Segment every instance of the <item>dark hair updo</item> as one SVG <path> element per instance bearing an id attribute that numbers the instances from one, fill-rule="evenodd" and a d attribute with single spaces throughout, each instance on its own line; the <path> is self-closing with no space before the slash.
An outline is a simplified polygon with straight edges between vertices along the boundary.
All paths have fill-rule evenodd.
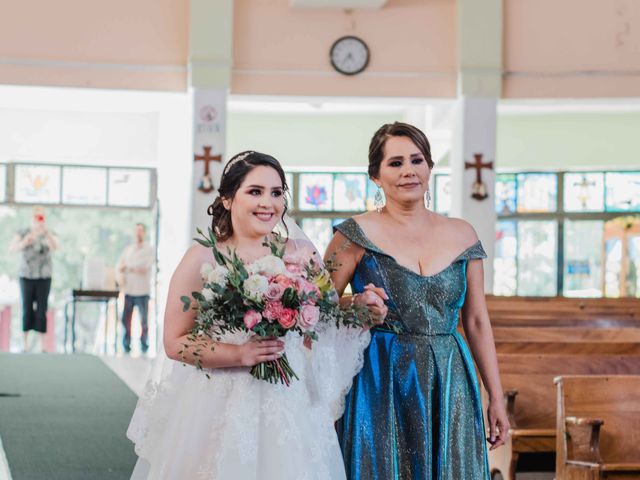
<path id="1" fill-rule="evenodd" d="M 224 241 L 231 237 L 233 233 L 233 227 L 231 217 L 231 212 L 224 207 L 223 200 L 232 200 L 249 172 L 258 166 L 264 166 L 272 168 L 277 172 L 282 182 L 283 187 L 285 194 L 288 190 L 284 171 L 278 160 L 269 155 L 253 151 L 244 151 L 231 158 L 227 163 L 223 171 L 218 190 L 220 194 L 207 209 L 207 213 L 212 216 L 212 220 L 211 227 L 219 241 Z M 283 213 L 283 217 L 287 210 L 287 204 L 285 200 L 285 205 Z"/>
<path id="2" fill-rule="evenodd" d="M 387 140 L 391 137 L 407 137 L 416 145 L 423 155 L 430 169 L 432 169 L 434 165 L 431 154 L 430 145 L 426 136 L 421 130 L 414 126 L 406 123 L 398 122 L 391 124 L 386 124 L 379 128 L 371 139 L 369 150 L 369 160 L 368 173 L 371 178 L 378 178 L 380 173 L 380 166 L 384 156 L 384 147 Z"/>

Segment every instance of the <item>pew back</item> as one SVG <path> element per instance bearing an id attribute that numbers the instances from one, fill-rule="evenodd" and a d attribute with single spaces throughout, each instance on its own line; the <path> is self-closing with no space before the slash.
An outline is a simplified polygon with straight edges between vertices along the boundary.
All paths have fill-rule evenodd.
<path id="1" fill-rule="evenodd" d="M 498 358 L 502 386 L 505 391 L 518 390 L 514 412 L 515 428 L 519 431 L 530 429 L 555 429 L 556 417 L 556 393 L 554 385 L 554 378 L 561 375 L 624 374 L 640 375 L 640 355 L 543 355 L 515 353 L 505 354 L 499 353 Z"/>
<path id="2" fill-rule="evenodd" d="M 565 420 L 569 417 L 575 417 L 579 419 L 599 419 L 604 421 L 600 431 L 599 447 L 603 463 L 616 464 L 640 463 L 640 375 L 575 375 L 563 375 L 556 379 L 558 407 L 557 427 L 558 445 L 563 445 L 562 452 L 557 452 L 563 456 L 582 453 L 567 451 L 567 442 L 563 441 L 567 432 Z"/>

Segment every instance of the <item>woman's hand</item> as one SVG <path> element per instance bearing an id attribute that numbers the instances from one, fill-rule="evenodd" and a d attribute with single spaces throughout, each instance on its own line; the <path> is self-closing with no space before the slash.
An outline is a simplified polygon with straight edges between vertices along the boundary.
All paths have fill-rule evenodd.
<path id="1" fill-rule="evenodd" d="M 504 444 L 508 437 L 510 426 L 504 402 L 502 398 L 495 400 L 490 400 L 487 412 L 487 417 L 489 425 L 489 438 L 487 439 L 491 445 L 490 450 L 493 450 Z"/>
<path id="2" fill-rule="evenodd" d="M 364 292 L 360 293 L 355 296 L 354 303 L 361 306 L 366 306 L 378 324 L 381 324 L 384 320 L 388 312 L 388 307 L 384 304 L 384 300 L 388 300 L 389 297 L 383 289 L 372 284 L 367 284 L 365 288 Z"/>
<path id="3" fill-rule="evenodd" d="M 284 352 L 284 342 L 272 337 L 264 337 L 254 336 L 246 343 L 238 346 L 239 358 L 239 365 L 246 367 L 252 367 L 263 362 L 275 360 L 281 357 Z"/>
<path id="4" fill-rule="evenodd" d="M 31 231 L 23 238 L 22 243 L 22 248 L 24 248 L 30 245 L 34 242 L 36 235 Z"/>

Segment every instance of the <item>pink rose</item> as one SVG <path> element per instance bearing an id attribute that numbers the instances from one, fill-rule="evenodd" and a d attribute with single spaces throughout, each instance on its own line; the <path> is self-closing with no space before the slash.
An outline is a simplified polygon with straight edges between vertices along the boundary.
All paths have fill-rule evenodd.
<path id="1" fill-rule="evenodd" d="M 304 270 L 303 266 L 296 264 L 292 263 L 290 264 L 286 264 L 286 270 L 291 274 L 296 276 L 300 276 L 303 274 Z"/>
<path id="2" fill-rule="evenodd" d="M 276 283 L 282 287 L 283 291 L 290 287 L 294 285 L 294 280 L 293 280 L 285 275 L 280 274 L 276 276 L 272 279 L 272 283 Z"/>
<path id="3" fill-rule="evenodd" d="M 320 291 L 318 287 L 312 283 L 304 279 L 301 278 L 297 280 L 297 291 L 302 294 L 302 293 L 312 297 L 307 300 L 307 302 L 315 303 L 320 297 Z"/>
<path id="4" fill-rule="evenodd" d="M 294 252 L 285 254 L 283 257 L 283 261 L 287 264 L 294 264 L 302 266 L 308 264 L 313 257 L 316 252 L 314 250 L 303 247 L 298 249 Z"/>
<path id="5" fill-rule="evenodd" d="M 262 314 L 266 319 L 272 322 L 280 317 L 285 309 L 280 301 L 273 302 L 267 302 Z"/>
<path id="6" fill-rule="evenodd" d="M 281 313 L 277 319 L 278 322 L 283 328 L 288 329 L 292 328 L 296 323 L 297 311 L 292 309 L 283 308 Z"/>
<path id="7" fill-rule="evenodd" d="M 247 329 L 250 330 L 254 327 L 261 321 L 262 317 L 260 313 L 254 310 L 250 310 L 245 313 L 243 319 L 244 323 Z"/>
<path id="8" fill-rule="evenodd" d="M 264 295 L 267 301 L 271 301 L 272 302 L 280 300 L 285 290 L 278 282 L 273 282 L 269 284 L 269 285 Z"/>
<path id="9" fill-rule="evenodd" d="M 310 305 L 306 305 L 301 308 L 300 317 L 298 322 L 301 328 L 306 331 L 312 329 L 317 323 L 319 319 L 320 312 L 319 307 Z"/>

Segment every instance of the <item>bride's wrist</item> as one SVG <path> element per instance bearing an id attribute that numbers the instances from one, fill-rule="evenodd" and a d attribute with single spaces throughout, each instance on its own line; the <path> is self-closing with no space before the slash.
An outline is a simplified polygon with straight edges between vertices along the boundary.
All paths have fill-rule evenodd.
<path id="1" fill-rule="evenodd" d="M 246 366 L 244 363 L 242 345 L 231 345 L 232 349 L 232 361 L 234 366 L 240 366 L 238 367 Z"/>

